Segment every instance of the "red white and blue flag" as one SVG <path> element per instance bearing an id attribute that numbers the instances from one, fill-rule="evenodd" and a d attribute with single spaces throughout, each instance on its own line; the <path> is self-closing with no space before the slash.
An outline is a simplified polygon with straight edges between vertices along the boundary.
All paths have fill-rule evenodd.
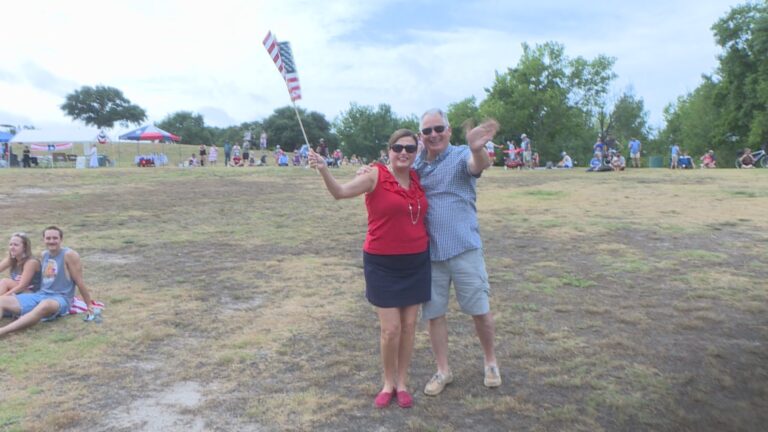
<path id="1" fill-rule="evenodd" d="M 106 144 L 109 140 L 108 136 L 106 134 L 102 129 L 97 136 L 97 142 L 100 144 Z"/>
<path id="2" fill-rule="evenodd" d="M 289 42 L 278 42 L 270 30 L 263 41 L 265 48 L 271 57 L 277 68 L 285 80 L 291 100 L 294 101 L 301 99 L 301 90 L 294 60 Z"/>
<path id="3" fill-rule="evenodd" d="M 301 99 L 301 89 L 290 44 L 289 42 L 279 42 L 279 49 L 284 68 L 284 75 L 285 79 L 292 102 Z"/>

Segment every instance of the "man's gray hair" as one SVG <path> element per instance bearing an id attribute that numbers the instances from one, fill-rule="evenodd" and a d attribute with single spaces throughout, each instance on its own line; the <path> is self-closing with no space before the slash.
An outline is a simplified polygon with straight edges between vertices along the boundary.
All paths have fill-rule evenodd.
<path id="1" fill-rule="evenodd" d="M 439 115 L 442 119 L 444 126 L 448 127 L 450 126 L 448 118 L 445 112 L 438 108 L 433 108 L 428 110 L 421 116 L 420 125 L 420 129 L 423 128 L 423 121 L 425 117 L 433 115 Z"/>

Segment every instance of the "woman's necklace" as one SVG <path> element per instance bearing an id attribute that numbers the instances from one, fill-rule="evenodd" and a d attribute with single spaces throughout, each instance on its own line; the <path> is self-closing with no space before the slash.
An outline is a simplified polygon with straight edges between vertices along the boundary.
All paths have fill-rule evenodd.
<path id="1" fill-rule="evenodd" d="M 420 215 L 421 208 L 419 199 L 416 200 L 417 206 L 417 213 L 414 219 L 413 212 L 413 206 L 409 201 L 408 206 L 410 218 L 411 223 L 414 225 L 418 222 Z M 388 169 L 395 179 L 397 179 L 391 166 L 392 165 L 387 165 Z M 399 181 L 397 182 L 400 187 L 405 189 Z"/>
<path id="2" fill-rule="evenodd" d="M 417 214 L 415 218 L 414 217 L 412 211 L 412 204 L 408 203 L 409 212 L 410 216 L 410 219 L 413 225 L 415 225 L 419 219 L 421 207 L 420 206 L 420 201 L 417 200 Z"/>

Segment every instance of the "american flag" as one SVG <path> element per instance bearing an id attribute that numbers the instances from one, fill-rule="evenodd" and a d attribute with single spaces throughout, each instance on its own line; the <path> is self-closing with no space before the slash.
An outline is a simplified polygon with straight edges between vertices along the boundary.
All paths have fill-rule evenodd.
<path id="1" fill-rule="evenodd" d="M 277 41 L 273 35 L 270 30 L 266 36 L 263 42 L 263 44 L 268 52 L 280 73 L 285 77 L 285 73 L 283 64 L 278 46 Z"/>
<path id="2" fill-rule="evenodd" d="M 284 76 L 292 102 L 301 99 L 301 91 L 298 76 L 293 58 L 291 47 L 289 42 L 279 42 L 279 51 L 284 67 Z"/>

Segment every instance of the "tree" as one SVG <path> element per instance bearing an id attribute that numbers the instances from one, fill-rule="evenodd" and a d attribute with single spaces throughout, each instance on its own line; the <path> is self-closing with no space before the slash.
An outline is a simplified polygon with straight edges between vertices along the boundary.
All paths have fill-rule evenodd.
<path id="1" fill-rule="evenodd" d="M 139 124 L 147 118 L 145 110 L 138 106 L 133 104 L 125 97 L 121 91 L 115 88 L 104 86 L 89 87 L 84 85 L 82 88 L 67 96 L 65 102 L 60 106 L 67 116 L 98 128 L 113 128 L 115 123 L 119 123 L 124 126 L 131 124 Z"/>
<path id="2" fill-rule="evenodd" d="M 655 153 L 665 154 L 670 146 L 676 143 L 683 149 L 694 155 L 700 155 L 709 149 L 725 150 L 727 144 L 721 139 L 718 124 L 721 118 L 720 109 L 716 103 L 717 84 L 709 77 L 705 77 L 704 82 L 695 90 L 687 95 L 679 97 L 676 102 L 666 107 L 664 113 L 666 125 L 659 136 L 659 148 L 653 149 Z"/>
<path id="3" fill-rule="evenodd" d="M 355 154 L 368 160 L 378 159 L 380 150 L 384 150 L 390 135 L 396 130 L 402 128 L 409 128 L 415 132 L 418 127 L 418 121 L 414 118 L 400 120 L 392 111 L 390 106 L 386 104 L 381 104 L 375 109 L 371 106 L 362 106 L 352 102 L 348 110 L 340 115 L 334 122 L 334 129 L 342 143 L 345 154 Z"/>
<path id="4" fill-rule="evenodd" d="M 695 154 L 714 149 L 717 154 L 729 157 L 738 150 L 747 147 L 757 148 L 768 141 L 768 50 L 768 4 L 755 2 L 733 7 L 726 16 L 717 21 L 712 27 L 716 42 L 722 47 L 723 53 L 718 57 L 719 63 L 713 76 L 704 75 L 701 84 L 692 92 L 679 98 L 665 109 L 666 126 L 659 136 L 661 142 L 665 147 L 675 143 Z"/>
<path id="5" fill-rule="evenodd" d="M 305 141 L 294 110 L 292 106 L 287 106 L 276 109 L 272 115 L 263 121 L 262 127 L 269 137 L 270 146 L 280 145 L 283 150 L 290 151 L 298 149 Z M 310 144 L 314 148 L 320 138 L 324 138 L 330 149 L 338 145 L 337 137 L 330 132 L 330 124 L 323 114 L 314 111 L 308 112 L 302 108 L 297 108 Z M 254 131 L 256 138 L 258 133 Z"/>
<path id="6" fill-rule="evenodd" d="M 192 144 L 203 144 L 210 145 L 213 141 L 213 134 L 211 130 L 205 126 L 203 115 L 193 113 L 188 111 L 180 111 L 169 115 L 155 126 L 182 137 L 185 143 Z"/>
<path id="7" fill-rule="evenodd" d="M 635 97 L 635 95 L 630 91 L 621 95 L 615 104 L 609 118 L 608 126 L 604 133 L 613 137 L 623 144 L 626 144 L 632 138 L 636 138 L 643 142 L 648 142 L 650 134 L 648 123 L 648 113 L 645 109 L 643 99 Z"/>
<path id="8" fill-rule="evenodd" d="M 213 143 L 221 145 L 226 142 L 233 143 L 242 141 L 246 131 L 250 131 L 253 133 L 254 141 L 259 136 L 263 128 L 262 123 L 258 121 L 254 121 L 250 122 L 245 122 L 237 126 L 230 126 L 225 128 L 209 127 L 208 129 L 210 130 L 213 137 Z"/>
<path id="9" fill-rule="evenodd" d="M 513 137 L 525 133 L 531 137 L 535 151 L 539 152 L 542 160 L 558 160 L 563 149 L 572 155 L 588 158 L 595 133 L 597 113 L 603 109 L 609 84 L 616 77 L 612 70 L 615 59 L 601 55 L 590 61 L 579 57 L 570 60 L 565 54 L 564 46 L 553 41 L 532 48 L 523 43 L 523 54 L 517 66 L 504 73 L 497 73 L 492 87 L 486 90 L 488 96 L 479 106 L 480 116 L 497 118 L 501 125 L 500 136 Z"/>
<path id="10" fill-rule="evenodd" d="M 716 88 L 717 103 L 721 108 L 722 120 L 719 125 L 719 134 L 725 142 L 731 142 L 738 147 L 749 146 L 755 148 L 768 141 L 768 5 L 764 2 L 755 2 L 732 8 L 727 16 L 717 21 L 712 27 L 716 41 L 723 49 L 723 54 L 719 56 L 719 65 L 717 71 L 721 79 Z"/>
<path id="11" fill-rule="evenodd" d="M 476 98 L 473 96 L 452 104 L 448 106 L 447 114 L 452 131 L 451 142 L 457 144 L 462 144 L 466 142 L 465 137 L 466 133 L 463 126 L 465 122 L 470 121 L 474 124 L 479 124 L 482 119 L 477 105 Z"/>

